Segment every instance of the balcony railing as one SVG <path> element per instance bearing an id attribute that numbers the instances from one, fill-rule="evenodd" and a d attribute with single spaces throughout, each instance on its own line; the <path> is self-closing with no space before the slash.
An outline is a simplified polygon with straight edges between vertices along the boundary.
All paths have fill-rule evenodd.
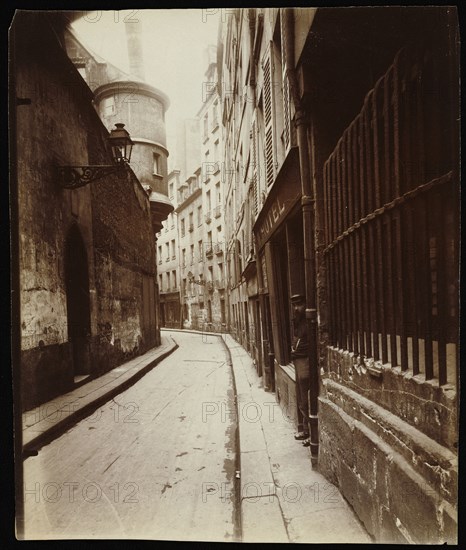
<path id="1" fill-rule="evenodd" d="M 205 255 L 206 253 L 206 257 L 212 257 L 213 255 L 213 249 L 210 245 L 206 250 Z"/>
<path id="2" fill-rule="evenodd" d="M 165 262 L 169 262 L 170 258 L 168 255 L 165 260 Z"/>
<path id="3" fill-rule="evenodd" d="M 217 205 L 214 210 L 214 217 L 217 218 L 221 216 L 221 205 Z"/>
<path id="4" fill-rule="evenodd" d="M 194 230 L 194 224 L 189 224 L 188 230 L 190 231 L 188 232 L 193 232 Z"/>
<path id="5" fill-rule="evenodd" d="M 210 211 L 206 214 L 205 215 L 205 221 L 206 223 L 210 223 L 212 218 L 211 216 L 211 212 Z"/>
<path id="6" fill-rule="evenodd" d="M 214 248 L 214 250 L 215 254 L 219 255 L 223 254 L 223 248 L 221 243 L 215 243 Z"/>
<path id="7" fill-rule="evenodd" d="M 172 256 L 172 260 L 175 260 L 176 259 L 176 255 L 174 253 Z"/>

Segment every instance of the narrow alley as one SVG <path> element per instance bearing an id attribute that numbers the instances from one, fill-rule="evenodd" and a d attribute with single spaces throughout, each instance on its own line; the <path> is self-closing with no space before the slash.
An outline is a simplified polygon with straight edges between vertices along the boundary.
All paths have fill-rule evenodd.
<path id="1" fill-rule="evenodd" d="M 458 544 L 460 356 L 460 26 L 457 6 L 278 7 L 112 10 L 15 10 L 9 30 L 9 98 L 12 366 L 13 409 L 13 502 L 8 534 L 15 540 L 100 539 L 240 542 Z"/>
<path id="2" fill-rule="evenodd" d="M 114 398 L 25 461 L 25 512 L 27 520 L 27 537 L 41 539 L 80 539 L 85 532 L 93 538 L 120 538 L 229 541 L 331 542 L 339 539 L 334 526 L 340 526 L 341 541 L 370 541 L 337 489 L 311 468 L 309 451 L 293 440 L 293 426 L 277 405 L 272 395 L 262 391 L 249 354 L 229 336 L 164 330 L 165 335 L 173 337 L 180 347 L 131 387 Z M 316 521 L 306 521 L 309 513 Z"/>

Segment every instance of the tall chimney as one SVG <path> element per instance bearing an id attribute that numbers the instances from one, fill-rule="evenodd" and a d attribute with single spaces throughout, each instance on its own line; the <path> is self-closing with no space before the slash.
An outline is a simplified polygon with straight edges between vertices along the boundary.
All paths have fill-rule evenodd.
<path id="1" fill-rule="evenodd" d="M 142 23 L 141 19 L 135 20 L 125 21 L 125 28 L 126 32 L 128 53 L 130 74 L 140 78 L 145 81 L 143 58 L 141 38 L 142 36 Z"/>

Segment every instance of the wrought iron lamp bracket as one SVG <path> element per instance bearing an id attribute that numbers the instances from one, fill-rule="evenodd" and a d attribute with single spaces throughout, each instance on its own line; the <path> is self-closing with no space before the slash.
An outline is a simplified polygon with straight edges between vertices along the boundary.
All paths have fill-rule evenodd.
<path id="1" fill-rule="evenodd" d="M 87 185 L 92 182 L 112 174 L 117 174 L 119 178 L 124 177 L 125 171 L 124 163 L 118 163 L 120 164 L 108 165 L 72 166 L 62 166 L 58 167 L 58 180 L 62 188 L 67 189 L 76 189 Z"/>

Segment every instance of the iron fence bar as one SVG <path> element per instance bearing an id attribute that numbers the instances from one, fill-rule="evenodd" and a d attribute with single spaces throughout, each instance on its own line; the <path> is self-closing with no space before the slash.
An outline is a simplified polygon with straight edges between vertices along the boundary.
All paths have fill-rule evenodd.
<path id="1" fill-rule="evenodd" d="M 347 304 L 346 287 L 344 267 L 345 258 L 344 257 L 344 251 L 341 246 L 337 252 L 339 269 L 338 269 L 340 284 L 340 290 L 339 297 L 341 317 L 340 318 L 340 335 L 341 339 L 340 346 L 343 349 L 347 349 L 348 342 L 347 333 L 347 324 L 346 320 Z M 336 150 L 336 180 L 338 187 L 338 220 L 339 218 L 338 228 L 339 232 L 344 226 L 344 212 L 345 208 L 344 199 L 344 189 L 345 185 L 343 173 L 341 150 L 341 140 L 340 138 Z"/>
<path id="2" fill-rule="evenodd" d="M 397 363 L 396 332 L 394 297 L 394 275 L 393 240 L 391 211 L 385 217 L 386 250 L 388 259 L 387 264 L 387 274 L 385 291 L 384 293 L 387 297 L 388 307 L 386 308 L 387 322 L 387 333 L 390 337 L 390 361 L 393 368 Z M 392 121 L 390 116 L 391 110 L 391 102 L 392 88 L 391 83 L 393 69 L 393 65 L 384 77 L 384 97 L 383 108 L 384 130 L 384 143 L 383 152 L 385 160 L 384 163 L 385 172 L 384 176 L 386 193 L 387 198 L 392 199 L 394 195 L 392 191 L 393 187 L 392 177 L 393 173 L 393 134 Z"/>
<path id="3" fill-rule="evenodd" d="M 325 241 L 325 245 L 327 245 L 329 241 L 329 225 L 330 221 L 329 210 L 329 205 L 328 182 L 328 176 L 329 164 L 327 160 L 324 165 L 323 176 L 323 181 L 324 203 L 325 207 L 324 208 L 324 221 Z"/>
<path id="4" fill-rule="evenodd" d="M 361 353 L 360 332 L 360 319 L 359 298 L 360 286 L 359 281 L 360 275 L 358 267 L 357 255 L 358 253 L 358 242 L 355 234 L 351 234 L 352 248 L 352 252 L 355 278 L 354 279 L 354 294 L 355 324 L 354 329 L 355 351 L 358 355 Z M 358 220 L 359 208 L 359 195 L 358 191 L 359 187 L 358 167 L 357 158 L 358 137 L 357 126 L 355 120 L 352 125 L 352 146 L 351 150 L 352 170 L 352 192 L 354 199 L 353 203 L 354 209 L 354 218 Z"/>
<path id="5" fill-rule="evenodd" d="M 367 237 L 365 228 L 362 228 L 360 235 L 360 245 L 361 249 L 360 260 L 360 267 L 362 275 L 362 322 L 363 330 L 362 337 L 364 341 L 364 355 L 371 358 L 372 354 L 370 336 L 370 310 L 369 299 L 367 259 L 368 254 L 367 245 Z M 360 175 L 360 192 L 361 196 L 362 216 L 366 215 L 368 206 L 367 198 L 367 155 L 365 110 L 363 110 L 360 117 L 359 129 L 360 143 L 359 169 Z"/>
<path id="6" fill-rule="evenodd" d="M 422 234 L 425 236 L 423 244 L 423 268 L 421 272 L 425 274 L 424 281 L 424 293 L 423 302 L 424 306 L 423 310 L 424 328 L 423 332 L 424 338 L 425 374 L 426 381 L 434 378 L 433 367 L 433 352 L 432 329 L 432 280 L 430 254 L 431 236 L 430 219 L 429 221 L 431 202 L 431 198 L 428 196 L 425 201 L 423 210 L 421 208 L 421 214 L 426 228 Z"/>
<path id="7" fill-rule="evenodd" d="M 376 300 L 376 272 L 374 268 L 375 264 L 375 245 L 373 236 L 375 227 L 371 223 L 367 227 L 366 244 L 367 242 L 368 252 L 366 260 L 366 266 L 368 277 L 369 311 L 369 321 L 368 325 L 369 339 L 371 347 L 371 354 L 377 361 L 379 358 L 378 331 Z M 365 135 L 366 157 L 366 178 L 369 183 L 370 192 L 368 206 L 370 211 L 374 210 L 375 180 L 374 173 L 375 169 L 374 162 L 373 140 L 371 138 L 371 128 L 372 107 L 374 99 L 373 94 L 368 94 L 365 109 Z"/>
<path id="8" fill-rule="evenodd" d="M 395 316 L 395 324 L 400 340 L 400 364 L 403 371 L 408 370 L 408 358 L 406 324 L 407 324 L 406 313 L 406 301 L 407 303 L 405 265 L 403 256 L 404 242 L 401 236 L 405 234 L 403 220 L 404 216 L 403 209 L 404 204 L 401 207 L 393 211 L 393 216 L 396 220 L 395 225 L 395 230 L 396 296 L 396 301 L 397 313 Z M 400 69 L 400 64 L 404 58 L 404 50 L 401 50 L 396 56 L 393 66 L 393 107 L 394 129 L 394 172 L 395 194 L 397 197 L 406 192 L 407 182 L 401 180 L 400 176 L 401 166 L 401 158 L 400 143 L 402 138 L 400 134 L 400 128 L 402 124 L 402 115 L 400 105 L 401 98 Z"/>
<path id="9" fill-rule="evenodd" d="M 351 316 L 350 320 L 351 330 L 351 334 L 350 338 L 351 346 L 350 351 L 358 353 L 358 349 L 356 334 L 356 325 L 355 292 L 355 274 L 354 255 L 353 251 L 354 245 L 350 240 L 347 240 L 347 249 L 349 272 L 349 291 L 351 306 Z M 353 127 L 351 126 L 348 130 L 347 134 L 346 147 L 347 170 L 348 200 L 348 225 L 352 223 L 354 218 L 353 205 L 354 185 L 352 159 Z"/>
<path id="10" fill-rule="evenodd" d="M 347 349 L 352 352 L 353 348 L 352 312 L 351 291 L 350 262 L 351 250 L 347 241 L 343 247 L 343 252 L 344 264 L 343 264 L 345 283 L 346 318 L 347 345 Z M 348 226 L 348 212 L 347 210 L 349 190 L 349 164 L 346 152 L 346 141 L 342 143 L 342 153 L 344 160 L 342 164 L 342 167 L 344 175 L 345 199 L 345 226 Z"/>

